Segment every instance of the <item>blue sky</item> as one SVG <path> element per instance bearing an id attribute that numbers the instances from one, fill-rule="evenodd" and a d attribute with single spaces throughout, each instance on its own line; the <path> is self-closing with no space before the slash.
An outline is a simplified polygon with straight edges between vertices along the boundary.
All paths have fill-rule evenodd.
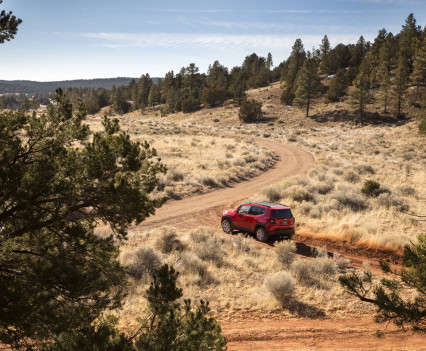
<path id="1" fill-rule="evenodd" d="M 23 79 L 44 81 L 117 77 L 137 77 L 148 72 L 152 77 L 163 76 L 170 70 L 178 71 L 193 61 L 203 73 L 216 60 L 230 69 L 234 66 L 241 65 L 245 57 L 253 52 L 265 58 L 270 51 L 275 65 L 287 58 L 295 39 L 301 38 L 306 50 L 318 47 L 325 33 L 333 46 L 342 43 L 355 43 L 361 34 L 371 42 L 381 28 L 398 34 L 406 17 L 413 11 L 418 24 L 423 27 L 426 23 L 426 0 L 291 0 L 238 1 L 229 0 L 204 1 L 86 0 L 4 0 L 0 9 L 12 10 L 15 15 L 23 20 L 15 39 L 0 46 L 0 79 L 12 80 Z"/>

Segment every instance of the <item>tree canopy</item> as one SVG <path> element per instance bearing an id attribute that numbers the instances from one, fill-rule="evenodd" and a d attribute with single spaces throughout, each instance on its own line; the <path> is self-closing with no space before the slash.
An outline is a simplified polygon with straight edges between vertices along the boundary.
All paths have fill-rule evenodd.
<path id="1" fill-rule="evenodd" d="M 23 21 L 12 14 L 12 11 L 6 12 L 5 10 L 1 10 L 0 15 L 0 44 L 4 43 L 5 41 L 9 41 L 12 39 L 14 39 L 14 35 L 16 35 L 18 28 L 18 27 L 22 22 Z M 0 0 L 0 5 L 2 4 L 3 0 Z"/>
<path id="2" fill-rule="evenodd" d="M 121 300 L 125 283 L 124 270 L 117 261 L 118 250 L 113 238 L 125 238 L 126 228 L 133 222 L 139 223 L 154 212 L 162 204 L 161 200 L 154 200 L 149 197 L 157 182 L 157 175 L 166 169 L 156 157 L 156 152 L 146 143 L 133 142 L 126 133 L 121 131 L 117 120 L 103 119 L 103 131 L 92 133 L 84 122 L 86 111 L 81 103 L 76 110 L 62 91 L 58 91 L 55 106 L 50 106 L 46 114 L 39 116 L 22 112 L 5 112 L 0 115 L 0 289 L 0 340 L 4 343 L 19 347 L 36 340 L 41 341 L 50 339 L 60 331 L 71 330 L 90 325 L 104 308 L 118 306 Z M 112 235 L 105 239 L 96 235 L 94 229 L 101 221 L 110 227 Z"/>

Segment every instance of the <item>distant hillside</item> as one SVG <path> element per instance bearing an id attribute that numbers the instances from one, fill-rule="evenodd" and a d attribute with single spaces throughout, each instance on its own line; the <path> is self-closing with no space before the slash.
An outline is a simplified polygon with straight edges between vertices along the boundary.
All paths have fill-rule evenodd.
<path id="1" fill-rule="evenodd" d="M 114 84 L 117 87 L 127 85 L 131 82 L 132 79 L 139 80 L 139 78 L 117 77 L 119 78 L 91 79 L 86 79 L 62 81 L 44 82 L 21 80 L 8 81 L 6 80 L 0 80 L 0 94 L 24 93 L 27 94 L 40 94 L 42 95 L 51 93 L 60 88 L 92 88 L 96 89 L 100 88 L 111 89 Z M 159 78 L 152 78 L 155 83 Z"/>

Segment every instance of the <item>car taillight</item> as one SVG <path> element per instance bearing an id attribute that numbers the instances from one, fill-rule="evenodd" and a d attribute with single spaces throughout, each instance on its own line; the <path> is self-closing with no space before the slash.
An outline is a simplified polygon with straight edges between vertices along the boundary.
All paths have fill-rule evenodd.
<path id="1" fill-rule="evenodd" d="M 269 219 L 269 223 L 274 224 L 275 224 L 275 219 L 271 218 Z"/>

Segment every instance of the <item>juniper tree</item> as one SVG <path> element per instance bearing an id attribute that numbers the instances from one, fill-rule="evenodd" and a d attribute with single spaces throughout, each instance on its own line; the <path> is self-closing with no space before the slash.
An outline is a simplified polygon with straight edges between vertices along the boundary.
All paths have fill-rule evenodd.
<path id="1" fill-rule="evenodd" d="M 296 83 L 297 76 L 306 58 L 305 51 L 301 39 L 296 39 L 296 40 L 292 48 L 292 52 L 288 60 L 288 69 L 284 78 L 285 82 L 285 88 L 282 93 L 281 98 L 281 102 L 288 105 L 292 104 L 294 97 L 295 97 Z"/>

